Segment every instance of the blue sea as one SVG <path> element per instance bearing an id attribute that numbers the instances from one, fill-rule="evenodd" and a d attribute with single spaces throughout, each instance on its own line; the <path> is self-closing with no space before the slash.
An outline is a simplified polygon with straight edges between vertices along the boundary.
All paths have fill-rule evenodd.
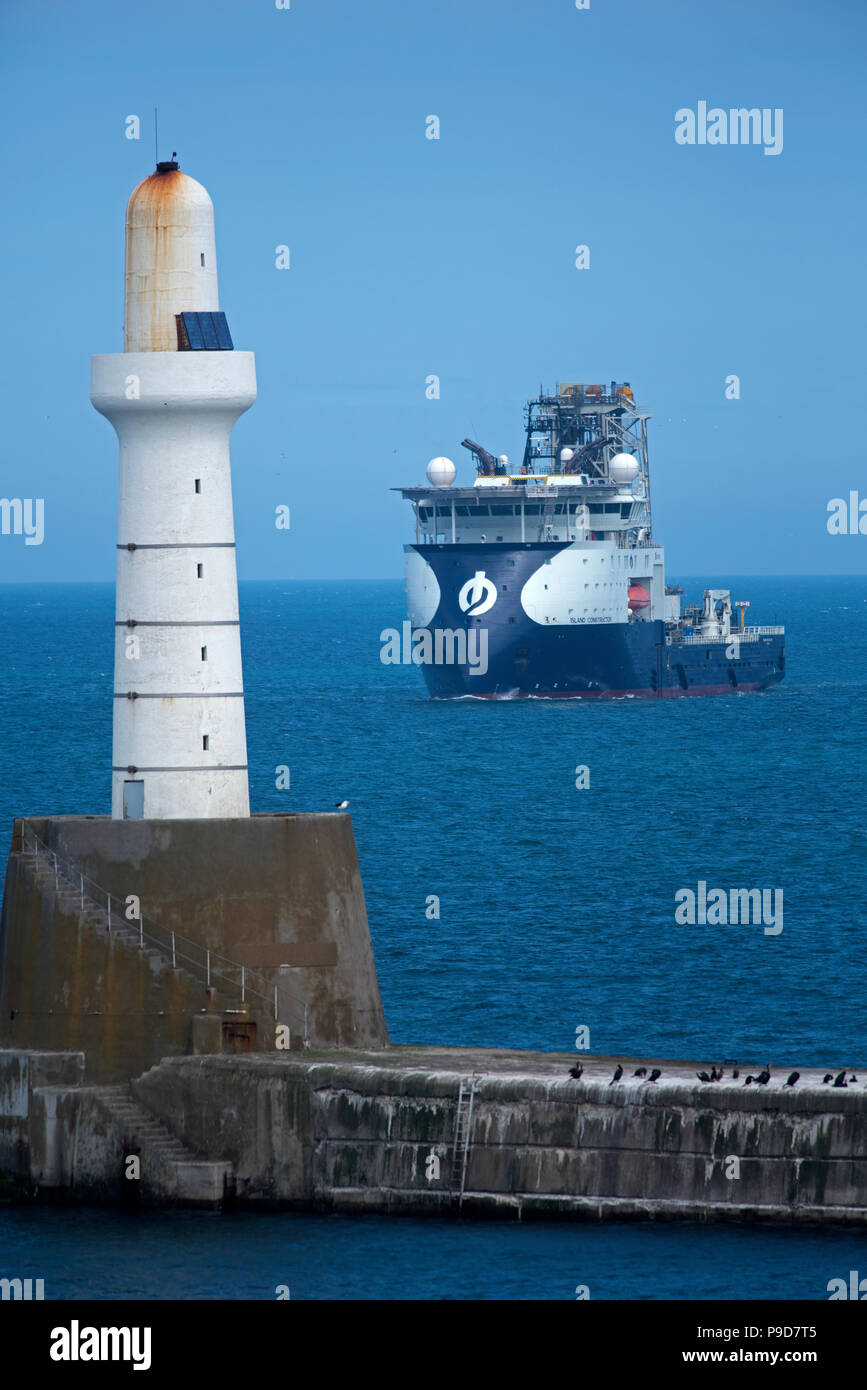
<path id="1" fill-rule="evenodd" d="M 240 585 L 252 809 L 324 810 L 349 797 L 386 1015 L 392 1041 L 569 1051 L 582 1024 L 594 1052 L 867 1068 L 864 875 L 867 862 L 867 576 L 677 579 L 692 600 L 710 583 L 751 601 L 750 622 L 786 621 L 788 674 L 782 685 L 762 694 L 667 701 L 430 701 L 416 668 L 381 664 L 380 633 L 405 618 L 401 582 L 271 582 Z M 571 1298 L 581 1282 L 600 1298 L 823 1298 L 828 1280 L 867 1263 L 867 1242 L 857 1233 L 684 1226 L 493 1226 L 371 1218 L 0 1210 L 0 1263 L 47 1280 L 48 1297 L 273 1298 L 278 1283 L 300 1298 Z M 0 854 L 4 861 L 14 814 L 108 813 L 110 794 L 114 585 L 0 586 L 0 623 L 4 676 L 0 698 Z M 675 922 L 675 893 L 703 881 L 711 887 L 782 889 L 783 931 L 767 936 L 761 925 L 683 926 Z M 134 1273 L 119 1264 L 119 1251 L 138 1250 Z M 289 764 L 291 787 L 277 790 L 276 768 Z M 577 767 L 589 767 L 589 787 L 576 788 Z M 439 919 L 425 915 L 430 894 L 439 897 Z"/>

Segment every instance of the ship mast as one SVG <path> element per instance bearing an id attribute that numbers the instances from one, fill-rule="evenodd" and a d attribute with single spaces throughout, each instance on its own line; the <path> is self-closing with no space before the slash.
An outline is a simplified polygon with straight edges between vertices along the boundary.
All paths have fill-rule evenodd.
<path id="1" fill-rule="evenodd" d="M 608 479 L 610 462 L 618 454 L 632 454 L 637 461 L 644 492 L 646 540 L 649 544 L 652 531 L 646 421 L 652 417 L 637 406 L 629 383 L 612 381 L 609 386 L 578 383 L 559 383 L 555 395 L 542 392 L 526 405 L 526 440 L 522 470 L 529 474 L 583 474 L 591 478 Z"/>

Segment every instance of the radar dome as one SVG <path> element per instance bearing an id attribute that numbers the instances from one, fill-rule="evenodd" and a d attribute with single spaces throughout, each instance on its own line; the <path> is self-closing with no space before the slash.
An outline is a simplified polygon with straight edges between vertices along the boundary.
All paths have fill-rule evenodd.
<path id="1" fill-rule="evenodd" d="M 565 447 L 560 450 L 560 460 L 565 463 L 570 462 L 574 455 L 574 451 L 570 447 Z"/>
<path id="2" fill-rule="evenodd" d="M 456 476 L 456 466 L 448 457 L 439 456 L 430 460 L 426 471 L 429 482 L 434 486 L 442 488 L 447 488 L 453 483 Z"/>
<path id="3" fill-rule="evenodd" d="M 639 462 L 633 455 L 626 453 L 619 453 L 612 458 L 609 465 L 609 475 L 616 483 L 625 483 L 632 482 L 637 476 L 639 472 Z"/>

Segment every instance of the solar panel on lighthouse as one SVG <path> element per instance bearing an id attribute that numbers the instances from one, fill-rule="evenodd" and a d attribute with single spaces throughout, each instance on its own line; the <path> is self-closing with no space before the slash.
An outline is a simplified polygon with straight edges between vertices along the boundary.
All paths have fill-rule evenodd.
<path id="1" fill-rule="evenodd" d="M 179 350 L 207 351 L 218 350 L 234 350 L 224 311 L 200 312 L 185 312 L 178 315 L 179 325 Z"/>

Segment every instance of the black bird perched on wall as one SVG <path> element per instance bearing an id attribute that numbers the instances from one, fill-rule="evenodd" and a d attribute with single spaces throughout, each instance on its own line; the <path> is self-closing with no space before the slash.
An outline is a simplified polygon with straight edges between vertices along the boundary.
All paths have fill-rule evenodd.
<path id="1" fill-rule="evenodd" d="M 789 1076 L 785 1084 L 786 1086 L 793 1087 L 800 1077 L 800 1073 L 794 1070 Z"/>
<path id="2" fill-rule="evenodd" d="M 698 1079 L 703 1083 L 709 1083 L 711 1080 L 711 1078 L 706 1071 L 702 1071 L 696 1074 Z"/>
<path id="3" fill-rule="evenodd" d="M 855 1074 L 851 1074 L 849 1078 L 849 1083 L 857 1082 L 857 1077 Z"/>
<path id="4" fill-rule="evenodd" d="M 748 1086 L 753 1083 L 755 1079 L 752 1075 L 748 1075 L 745 1080 L 744 1085 Z"/>
<path id="5" fill-rule="evenodd" d="M 847 1086 L 845 1068 L 834 1078 L 833 1085 L 836 1088 L 843 1088 Z"/>
<path id="6" fill-rule="evenodd" d="M 620 1080 L 623 1074 L 623 1069 L 622 1065 L 618 1064 L 613 1075 L 609 1085 L 612 1085 Z"/>
<path id="7" fill-rule="evenodd" d="M 645 1067 L 639 1067 L 633 1074 L 634 1077 L 639 1077 L 643 1078 L 646 1076 L 647 1072 Z"/>
<path id="8" fill-rule="evenodd" d="M 722 1079 L 724 1072 L 722 1067 L 719 1068 L 715 1067 L 711 1070 L 710 1078 L 711 1082 L 717 1082 Z"/>
<path id="9" fill-rule="evenodd" d="M 581 1063 L 569 1068 L 569 1075 L 574 1079 L 580 1079 L 583 1072 L 583 1067 Z"/>
<path id="10" fill-rule="evenodd" d="M 768 1084 L 771 1078 L 771 1073 L 770 1068 L 766 1066 L 766 1068 L 755 1078 L 756 1084 L 764 1086 Z"/>
<path id="11" fill-rule="evenodd" d="M 732 1073 L 733 1079 L 739 1079 L 739 1068 L 735 1067 Z"/>
<path id="12" fill-rule="evenodd" d="M 661 1069 L 657 1068 L 653 1068 L 649 1077 L 647 1081 L 652 1083 L 657 1081 L 661 1075 Z"/>
<path id="13" fill-rule="evenodd" d="M 833 1073 L 826 1073 L 823 1079 L 822 1084 L 826 1084 L 833 1079 Z"/>

